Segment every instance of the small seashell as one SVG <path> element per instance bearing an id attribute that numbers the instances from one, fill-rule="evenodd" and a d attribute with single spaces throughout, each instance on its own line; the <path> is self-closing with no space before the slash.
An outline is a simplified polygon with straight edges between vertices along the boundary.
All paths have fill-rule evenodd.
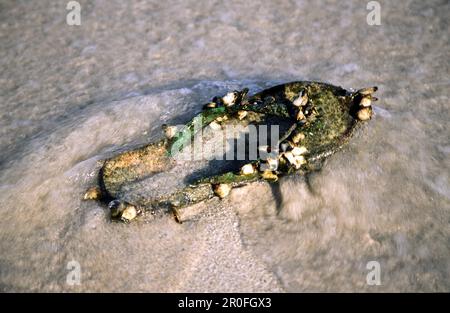
<path id="1" fill-rule="evenodd" d="M 243 110 L 239 110 L 238 112 L 238 116 L 239 120 L 242 120 L 247 116 L 248 112 Z"/>
<path id="2" fill-rule="evenodd" d="M 297 114 L 296 119 L 300 121 L 301 120 L 305 119 L 305 116 L 301 110 L 299 110 L 299 112 Z"/>
<path id="3" fill-rule="evenodd" d="M 224 116 L 217 117 L 215 121 L 218 122 L 222 122 L 228 120 L 228 118 L 225 114 Z"/>
<path id="4" fill-rule="evenodd" d="M 305 135 L 302 133 L 300 132 L 298 133 L 292 137 L 292 141 L 296 144 L 298 143 L 305 138 Z"/>
<path id="5" fill-rule="evenodd" d="M 296 156 L 295 159 L 296 159 L 296 163 L 294 164 L 296 168 L 297 169 L 298 169 L 302 166 L 300 165 L 306 164 L 306 160 L 304 156 Z"/>
<path id="6" fill-rule="evenodd" d="M 212 129 L 216 131 L 222 129 L 222 126 L 218 123 L 215 121 L 214 121 L 210 123 L 209 126 Z"/>
<path id="7" fill-rule="evenodd" d="M 359 90 L 358 91 L 359 94 L 364 96 L 373 94 L 375 92 L 378 90 L 378 87 L 375 86 L 375 87 L 364 88 Z"/>
<path id="8" fill-rule="evenodd" d="M 124 211 L 123 211 L 121 216 L 121 220 L 127 222 L 133 220 L 137 215 L 137 211 L 135 207 L 131 205 L 128 205 Z"/>
<path id="9" fill-rule="evenodd" d="M 363 97 L 360 102 L 360 106 L 364 107 L 368 107 L 371 106 L 371 102 L 372 102 L 370 97 Z"/>
<path id="10" fill-rule="evenodd" d="M 296 156 L 291 152 L 286 152 L 284 155 L 284 156 L 288 161 L 290 164 L 294 165 L 295 168 L 298 169 L 304 164 L 306 163 L 306 161 L 304 157 L 300 155 Z"/>
<path id="11" fill-rule="evenodd" d="M 295 162 L 295 157 L 291 151 L 287 152 L 283 154 L 285 158 L 290 162 L 288 163 L 294 164 Z"/>
<path id="12" fill-rule="evenodd" d="M 168 126 L 167 124 L 163 124 L 162 127 L 164 134 L 166 137 L 166 138 L 170 139 L 174 137 L 177 132 L 177 127 L 175 126 Z"/>
<path id="13" fill-rule="evenodd" d="M 220 199 L 227 197 L 230 192 L 232 188 L 229 184 L 219 184 L 215 186 L 214 187 L 214 192 Z"/>
<path id="14" fill-rule="evenodd" d="M 305 148 L 307 147 L 302 146 L 300 147 L 294 147 L 291 152 L 295 156 L 299 156 L 306 153 L 307 152 L 309 151 Z"/>
<path id="15" fill-rule="evenodd" d="M 241 174 L 244 175 L 251 175 L 255 173 L 255 170 L 252 164 L 248 163 L 250 164 L 245 164 L 247 165 L 242 166 L 241 170 Z"/>
<path id="16" fill-rule="evenodd" d="M 297 107 L 305 106 L 306 105 L 308 101 L 308 97 L 306 93 L 306 92 L 303 91 L 299 96 L 298 98 L 293 101 L 293 105 Z"/>
<path id="17" fill-rule="evenodd" d="M 267 180 L 276 181 L 278 180 L 278 176 L 271 171 L 269 170 L 265 170 L 267 171 L 264 171 L 261 175 L 262 178 Z"/>
<path id="18" fill-rule="evenodd" d="M 228 107 L 234 105 L 237 97 L 235 92 L 228 92 L 222 99 L 224 105 Z"/>
<path id="19" fill-rule="evenodd" d="M 361 109 L 357 112 L 357 115 L 358 119 L 362 121 L 366 121 L 370 119 L 372 115 L 372 111 L 371 107 L 365 107 Z"/>
<path id="20" fill-rule="evenodd" d="M 84 195 L 83 199 L 86 200 L 96 200 L 101 198 L 101 191 L 99 187 L 92 187 L 88 189 Z"/>
<path id="21" fill-rule="evenodd" d="M 267 158 L 266 160 L 268 167 L 269 165 L 270 170 L 276 170 L 278 167 L 278 161 L 279 163 L 278 159 L 272 158 Z"/>

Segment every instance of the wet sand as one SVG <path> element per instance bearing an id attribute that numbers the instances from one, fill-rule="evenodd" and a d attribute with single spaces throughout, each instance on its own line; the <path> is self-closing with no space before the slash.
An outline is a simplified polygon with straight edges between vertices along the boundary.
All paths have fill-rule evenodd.
<path id="1" fill-rule="evenodd" d="M 448 1 L 381 1 L 381 26 L 369 26 L 366 22 L 366 1 L 275 1 L 262 4 L 258 1 L 126 1 L 81 1 L 81 26 L 66 25 L 66 1 L 43 1 L 26 2 L 2 1 L 0 5 L 0 205 L 0 291 L 80 291 L 221 292 L 370 291 L 450 291 L 449 92 L 450 57 L 449 26 L 450 7 Z M 102 159 L 159 137 L 162 123 L 187 121 L 210 99 L 231 89 L 249 87 L 254 92 L 275 84 L 295 80 L 320 80 L 348 88 L 379 87 L 374 119 L 355 136 L 348 147 L 328 160 L 322 171 L 310 177 L 309 186 L 300 176 L 283 179 L 278 190 L 261 183 L 234 190 L 228 199 L 207 202 L 201 214 L 180 226 L 169 216 L 150 216 L 129 225 L 110 222 L 106 206 L 81 200 L 85 190 L 94 184 Z M 366 284 L 367 262 L 379 261 L 382 283 L 376 287 Z M 81 267 L 81 285 L 67 285 L 68 262 L 75 260 Z"/>

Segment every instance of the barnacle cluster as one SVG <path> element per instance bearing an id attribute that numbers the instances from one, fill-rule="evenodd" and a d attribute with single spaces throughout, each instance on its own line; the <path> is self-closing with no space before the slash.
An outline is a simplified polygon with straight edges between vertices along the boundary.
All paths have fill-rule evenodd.
<path id="1" fill-rule="evenodd" d="M 248 96 L 248 89 L 230 92 L 221 97 L 216 97 L 203 106 L 203 110 L 181 129 L 164 125 L 163 130 L 166 138 L 138 149 L 126 152 L 107 160 L 100 172 L 100 187 L 92 188 L 85 194 L 85 199 L 101 199 L 108 202 L 113 217 L 129 222 L 144 210 L 157 207 L 166 207 L 173 211 L 178 220 L 182 220 L 178 213 L 180 209 L 216 196 L 222 199 L 227 196 L 234 187 L 260 180 L 275 182 L 282 176 L 294 173 L 305 174 L 318 168 L 324 159 L 335 152 L 346 143 L 359 123 L 368 120 L 372 117 L 372 102 L 378 100 L 372 95 L 377 91 L 376 87 L 361 89 L 357 91 L 348 91 L 340 87 L 318 82 L 292 82 L 264 90 L 252 96 Z M 244 165 L 238 170 L 200 179 L 195 183 L 172 193 L 155 198 L 149 197 L 130 198 L 124 194 L 124 186 L 152 174 L 168 170 L 173 162 L 173 157 L 187 145 L 198 131 L 207 126 L 214 130 L 222 129 L 222 124 L 231 120 L 244 123 L 254 123 L 268 116 L 274 116 L 284 120 L 292 125 L 281 135 L 279 141 L 268 146 L 259 146 L 262 153 L 259 158 Z"/>

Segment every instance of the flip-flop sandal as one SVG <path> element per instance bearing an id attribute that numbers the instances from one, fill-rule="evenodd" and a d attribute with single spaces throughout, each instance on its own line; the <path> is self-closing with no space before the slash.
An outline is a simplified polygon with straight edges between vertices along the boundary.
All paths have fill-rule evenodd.
<path id="1" fill-rule="evenodd" d="M 349 139 L 361 122 L 370 120 L 373 114 L 371 104 L 377 100 L 373 95 L 377 87 L 366 88 L 355 91 L 348 91 L 343 88 L 324 83 L 299 81 L 283 84 L 262 91 L 252 96 L 247 95 L 248 89 L 231 92 L 222 97 L 215 97 L 211 102 L 204 105 L 203 110 L 179 130 L 172 126 L 163 125 L 163 130 L 166 136 L 158 142 L 149 144 L 106 160 L 99 174 L 99 186 L 91 188 L 86 192 L 84 199 L 99 200 L 109 204 L 112 218 L 128 222 L 144 211 L 164 208 L 174 214 L 176 220 L 180 223 L 191 205 L 214 197 L 225 198 L 233 188 L 257 181 L 267 181 L 275 184 L 279 177 L 296 173 L 302 175 L 320 169 L 324 160 L 342 147 Z M 181 155 L 192 157 L 192 140 L 204 132 L 208 125 L 210 138 L 226 125 L 240 125 L 246 127 L 250 125 L 263 125 L 272 118 L 276 119 L 287 126 L 276 140 L 268 145 L 258 145 L 259 153 L 238 169 L 221 171 L 222 167 L 215 167 L 216 175 L 205 175 L 186 185 L 180 177 L 176 168 L 177 158 Z M 168 180 L 158 181 L 158 176 L 170 172 L 173 178 Z"/>

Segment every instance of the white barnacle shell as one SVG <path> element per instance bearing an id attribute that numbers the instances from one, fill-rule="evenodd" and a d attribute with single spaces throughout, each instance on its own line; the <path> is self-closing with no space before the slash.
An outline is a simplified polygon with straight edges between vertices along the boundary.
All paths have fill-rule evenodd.
<path id="1" fill-rule="evenodd" d="M 228 118 L 225 114 L 224 116 L 221 116 L 217 117 L 215 121 L 218 122 L 223 122 L 229 119 Z"/>
<path id="2" fill-rule="evenodd" d="M 291 150 L 290 152 L 288 152 L 284 153 L 284 157 L 287 159 L 290 164 L 294 165 L 295 168 L 298 169 L 302 166 L 301 165 L 305 164 L 306 162 L 305 158 L 301 155 L 294 155 Z"/>
<path id="3" fill-rule="evenodd" d="M 276 174 L 269 170 L 265 170 L 261 175 L 262 178 L 266 180 L 275 181 L 279 180 L 278 179 L 278 176 Z"/>
<path id="4" fill-rule="evenodd" d="M 304 92 L 303 92 L 299 95 L 300 96 L 293 101 L 293 105 L 297 107 L 305 106 L 306 105 L 308 101 L 308 97 L 306 93 Z"/>
<path id="5" fill-rule="evenodd" d="M 126 222 L 133 220 L 137 215 L 137 211 L 135 207 L 131 205 L 130 205 L 126 207 L 126 209 L 122 212 L 121 219 L 124 221 L 128 221 Z"/>
<path id="6" fill-rule="evenodd" d="M 218 122 L 214 121 L 210 123 L 209 126 L 212 129 L 216 131 L 221 129 L 222 127 Z"/>
<path id="7" fill-rule="evenodd" d="M 99 187 L 92 187 L 87 190 L 83 198 L 85 200 L 95 200 L 101 198 L 101 191 Z"/>
<path id="8" fill-rule="evenodd" d="M 374 86 L 375 87 L 364 88 L 357 91 L 359 94 L 365 96 L 370 95 L 374 93 L 378 90 L 378 87 Z"/>
<path id="9" fill-rule="evenodd" d="M 164 125 L 163 126 L 164 136 L 165 134 L 166 138 L 170 139 L 174 137 L 178 130 L 176 126 L 172 126 Z"/>
<path id="10" fill-rule="evenodd" d="M 302 156 L 296 156 L 295 159 L 295 163 L 293 164 L 296 169 L 299 169 L 302 165 L 306 163 L 306 161 L 304 157 Z"/>
<path id="11" fill-rule="evenodd" d="M 247 165 L 242 166 L 241 170 L 241 174 L 244 175 L 251 175 L 255 173 L 255 170 L 252 164 L 248 163 L 250 164 L 245 164 Z"/>
<path id="12" fill-rule="evenodd" d="M 297 114 L 296 119 L 299 121 L 305 119 L 305 116 L 303 112 L 301 111 L 303 110 L 299 110 Z"/>
<path id="13" fill-rule="evenodd" d="M 367 107 L 371 106 L 372 101 L 370 97 L 363 97 L 360 102 L 360 106 L 363 107 Z"/>
<path id="14" fill-rule="evenodd" d="M 234 105 L 237 97 L 235 92 L 228 92 L 222 99 L 222 100 L 225 106 L 230 106 Z"/>
<path id="15" fill-rule="evenodd" d="M 276 170 L 278 167 L 278 163 L 279 163 L 278 159 L 274 158 L 267 158 L 266 163 L 267 161 L 267 165 L 268 165 L 270 170 Z"/>
<path id="16" fill-rule="evenodd" d="M 230 192 L 232 188 L 229 184 L 219 184 L 214 187 L 214 193 L 221 199 L 226 197 Z"/>
<path id="17" fill-rule="evenodd" d="M 292 164 L 295 163 L 295 157 L 291 151 L 287 152 L 283 154 L 284 156 L 289 162 L 290 163 Z"/>
<path id="18" fill-rule="evenodd" d="M 294 147 L 291 152 L 295 156 L 299 156 L 304 154 L 309 151 L 307 149 L 307 148 L 303 146 L 299 147 Z"/>
<path id="19" fill-rule="evenodd" d="M 371 107 L 364 107 L 358 111 L 357 114 L 358 119 L 362 121 L 366 121 L 370 119 L 372 115 L 372 112 Z"/>
<path id="20" fill-rule="evenodd" d="M 247 116 L 248 112 L 244 110 L 239 110 L 238 112 L 238 116 L 239 120 L 242 120 Z"/>
<path id="21" fill-rule="evenodd" d="M 300 168 L 301 165 L 306 164 L 306 160 L 304 156 L 300 155 L 302 156 L 296 156 L 296 167 L 297 169 Z"/>
<path id="22" fill-rule="evenodd" d="M 300 132 L 301 133 L 298 133 L 292 137 L 292 141 L 296 144 L 298 143 L 305 138 L 305 135 L 304 134 Z"/>

